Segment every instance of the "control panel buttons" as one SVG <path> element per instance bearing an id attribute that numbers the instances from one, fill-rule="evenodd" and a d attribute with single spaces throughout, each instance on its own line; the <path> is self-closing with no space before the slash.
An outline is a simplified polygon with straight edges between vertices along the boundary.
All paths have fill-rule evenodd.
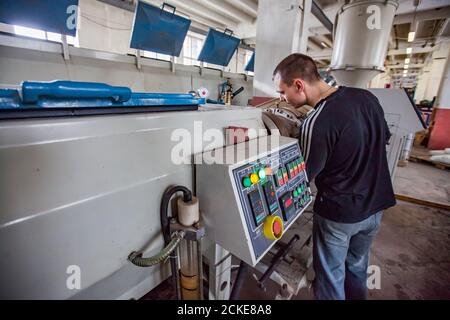
<path id="1" fill-rule="evenodd" d="M 265 168 L 261 168 L 260 170 L 259 168 L 258 175 L 261 180 L 265 178 L 266 177 L 266 173 Z"/>
<path id="2" fill-rule="evenodd" d="M 293 164 L 294 166 L 294 173 L 295 175 L 299 174 L 299 170 L 300 172 L 299 167 L 298 160 L 295 160 Z"/>
<path id="3" fill-rule="evenodd" d="M 283 174 L 281 169 L 279 169 L 278 171 L 277 169 L 276 176 L 276 183 L 278 187 L 280 187 L 284 185 L 284 183 Z"/>
<path id="4" fill-rule="evenodd" d="M 265 219 L 263 228 L 264 234 L 265 237 L 270 240 L 278 240 L 282 237 L 284 229 L 284 227 L 282 219 L 278 216 L 274 215 L 270 215 Z"/>
<path id="5" fill-rule="evenodd" d="M 293 178 L 295 176 L 295 172 L 293 163 L 292 162 L 288 164 L 289 176 L 291 178 Z"/>
<path id="6" fill-rule="evenodd" d="M 283 167 L 282 169 L 283 179 L 285 183 L 288 183 L 289 180 L 286 168 Z"/>
<path id="7" fill-rule="evenodd" d="M 254 173 L 253 172 L 250 176 L 250 180 L 252 184 L 255 184 L 259 182 L 259 178 L 258 174 Z"/>
<path id="8" fill-rule="evenodd" d="M 250 187 L 252 185 L 251 181 L 249 177 L 245 177 L 242 179 L 242 183 L 245 188 Z"/>

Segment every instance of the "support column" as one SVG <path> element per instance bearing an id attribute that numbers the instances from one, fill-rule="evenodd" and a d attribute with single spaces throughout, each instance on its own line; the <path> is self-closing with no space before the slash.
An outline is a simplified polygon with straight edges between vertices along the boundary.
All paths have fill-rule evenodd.
<path id="1" fill-rule="evenodd" d="M 260 0 L 258 4 L 258 12 L 255 57 L 255 74 L 253 83 L 254 91 L 252 104 L 256 105 L 278 96 L 272 80 L 272 74 L 274 69 L 281 60 L 293 52 L 298 52 L 301 32 L 302 12 L 299 6 L 303 6 L 303 0 Z"/>
<path id="2" fill-rule="evenodd" d="M 428 147 L 429 149 L 438 150 L 446 148 L 450 148 L 450 53 L 449 51 L 443 75 L 440 85 L 435 105 L 434 116 Z"/>

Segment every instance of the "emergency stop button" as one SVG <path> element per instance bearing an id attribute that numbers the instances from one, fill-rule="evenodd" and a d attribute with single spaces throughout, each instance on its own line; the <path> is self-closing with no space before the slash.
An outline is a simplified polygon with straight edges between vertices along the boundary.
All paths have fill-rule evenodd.
<path id="1" fill-rule="evenodd" d="M 282 237 L 283 233 L 284 227 L 282 219 L 278 216 L 274 215 L 271 215 L 266 218 L 263 228 L 264 230 L 264 235 L 267 239 L 272 240 L 278 240 Z"/>

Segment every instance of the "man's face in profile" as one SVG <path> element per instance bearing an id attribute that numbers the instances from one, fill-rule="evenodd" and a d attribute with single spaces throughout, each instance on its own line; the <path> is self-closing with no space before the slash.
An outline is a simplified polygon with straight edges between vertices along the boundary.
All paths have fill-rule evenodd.
<path id="1" fill-rule="evenodd" d="M 289 86 L 282 80 L 280 74 L 278 73 L 274 76 L 274 81 L 277 92 L 280 94 L 280 99 L 287 102 L 295 107 L 300 107 L 306 104 L 306 96 L 304 92 L 304 82 L 300 79 L 294 79 L 293 83 Z"/>

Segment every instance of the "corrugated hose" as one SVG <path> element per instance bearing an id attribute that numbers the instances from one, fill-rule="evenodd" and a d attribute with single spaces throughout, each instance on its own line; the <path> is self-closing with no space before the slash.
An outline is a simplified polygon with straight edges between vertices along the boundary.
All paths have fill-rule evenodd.
<path id="1" fill-rule="evenodd" d="M 151 257 L 143 258 L 141 252 L 132 252 L 128 258 L 134 265 L 141 267 L 149 267 L 160 263 L 166 260 L 169 256 L 177 247 L 184 236 L 184 231 L 178 231 L 174 232 L 172 240 L 157 254 Z"/>

